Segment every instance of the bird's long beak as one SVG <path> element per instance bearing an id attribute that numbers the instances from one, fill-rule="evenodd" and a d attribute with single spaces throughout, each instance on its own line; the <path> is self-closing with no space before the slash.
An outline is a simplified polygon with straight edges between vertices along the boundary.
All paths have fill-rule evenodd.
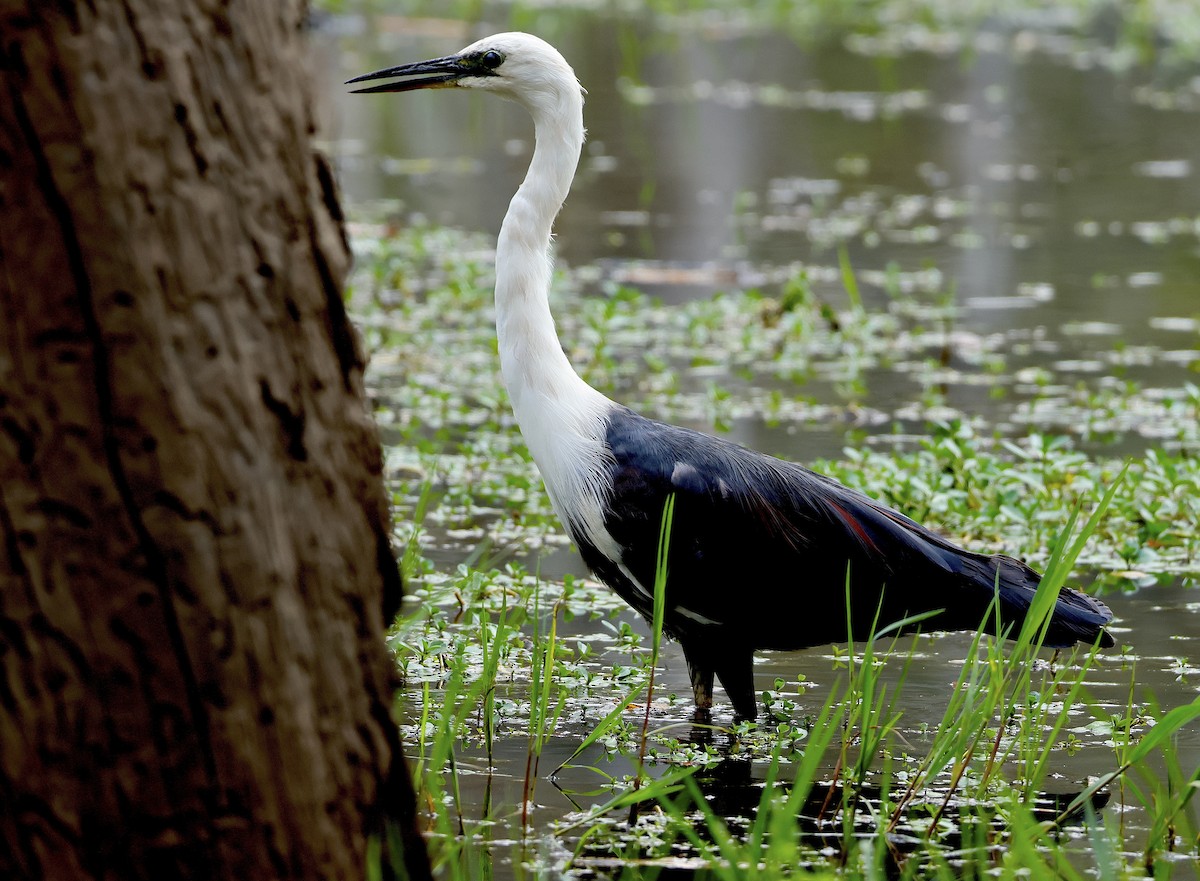
<path id="1" fill-rule="evenodd" d="M 453 85 L 457 79 L 478 73 L 460 55 L 454 55 L 380 70 L 350 79 L 346 84 L 351 84 L 378 79 L 417 76 L 417 79 L 408 79 L 355 90 L 351 93 L 401 92 L 426 88 L 445 88 Z"/>

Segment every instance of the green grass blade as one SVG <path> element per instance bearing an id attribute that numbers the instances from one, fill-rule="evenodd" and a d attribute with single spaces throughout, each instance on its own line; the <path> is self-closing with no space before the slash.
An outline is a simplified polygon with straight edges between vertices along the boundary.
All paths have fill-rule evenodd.
<path id="1" fill-rule="evenodd" d="M 1059 822 L 1063 822 L 1071 814 L 1077 810 L 1095 794 L 1119 778 L 1132 767 L 1143 761 L 1153 752 L 1164 745 L 1179 729 L 1200 717 L 1200 697 L 1190 703 L 1171 710 L 1130 749 L 1120 767 L 1095 781 L 1077 796 L 1059 816 Z"/>
<path id="2" fill-rule="evenodd" d="M 1183 727 L 1200 716 L 1200 696 L 1190 703 L 1170 710 L 1144 735 L 1126 756 L 1126 764 L 1133 765 L 1145 760 L 1151 753 L 1160 748 Z"/>
<path id="3" fill-rule="evenodd" d="M 665 614 L 666 590 L 669 567 L 669 548 L 676 497 L 673 492 L 668 497 L 665 503 L 662 515 L 656 562 L 654 593 L 652 648 L 653 663 L 657 665 L 659 654 Z"/>
<path id="4" fill-rule="evenodd" d="M 588 748 L 613 729 L 629 706 L 644 688 L 645 684 L 639 684 L 618 701 L 617 705 L 600 721 L 592 731 L 580 744 L 567 760 L 555 769 L 550 776 L 554 777 L 558 772 L 569 765 Z"/>
<path id="5" fill-rule="evenodd" d="M 858 312 L 863 312 L 863 305 L 861 295 L 853 268 L 851 264 L 846 246 L 843 244 L 838 247 L 838 257 L 842 283 L 847 294 L 852 308 Z"/>

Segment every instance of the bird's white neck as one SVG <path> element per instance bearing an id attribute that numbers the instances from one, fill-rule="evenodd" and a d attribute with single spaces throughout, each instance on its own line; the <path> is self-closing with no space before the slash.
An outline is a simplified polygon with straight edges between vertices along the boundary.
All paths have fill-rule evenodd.
<path id="1" fill-rule="evenodd" d="M 499 353 L 504 380 L 521 430 L 561 518 L 591 534 L 597 529 L 598 504 L 604 494 L 602 474 L 608 453 L 604 443 L 605 421 L 613 403 L 585 383 L 572 368 L 560 344 L 548 302 L 552 268 L 550 249 L 552 224 L 569 191 L 583 144 L 582 95 L 573 81 L 539 95 L 536 103 L 525 103 L 534 117 L 536 144 L 528 174 L 512 200 L 498 238 L 496 264 L 496 306 Z"/>
<path id="2" fill-rule="evenodd" d="M 534 112 L 536 145 L 526 178 L 513 198 L 500 231 L 497 248 L 496 281 L 497 328 L 502 372 L 519 421 L 528 406 L 537 406 L 538 397 L 580 393 L 579 386 L 587 387 L 573 370 L 562 349 L 548 303 L 552 269 L 550 246 L 553 222 L 567 195 L 579 158 L 584 135 L 581 98 L 563 94 L 552 108 L 529 108 Z"/>

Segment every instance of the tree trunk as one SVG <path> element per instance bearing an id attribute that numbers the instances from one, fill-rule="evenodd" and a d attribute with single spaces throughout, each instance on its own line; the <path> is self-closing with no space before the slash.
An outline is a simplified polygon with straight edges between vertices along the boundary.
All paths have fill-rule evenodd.
<path id="1" fill-rule="evenodd" d="M 303 4 L 294 0 L 0 0 L 0 601 L 0 878 L 11 879 L 363 878 L 371 836 L 402 845 L 395 872 L 429 876 L 422 843 L 412 830 L 413 797 L 392 715 L 394 676 L 382 635 L 400 600 L 377 437 L 363 399 L 363 361 L 341 299 L 348 254 L 329 168 L 312 152 Z"/>

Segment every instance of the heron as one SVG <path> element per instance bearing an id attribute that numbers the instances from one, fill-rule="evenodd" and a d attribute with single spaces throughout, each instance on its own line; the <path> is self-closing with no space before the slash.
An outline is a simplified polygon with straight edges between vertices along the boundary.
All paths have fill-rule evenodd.
<path id="1" fill-rule="evenodd" d="M 534 35 L 512 32 L 486 37 L 449 56 L 379 70 L 351 79 L 348 84 L 386 80 L 355 92 L 384 93 L 453 88 L 493 93 L 521 104 L 533 118 L 536 142 L 528 171 L 511 201 L 497 237 L 495 273 L 495 307 L 501 372 L 517 422 L 557 514 L 590 570 L 647 620 L 652 620 L 662 514 L 668 499 L 674 496 L 662 630 L 681 645 L 699 714 L 712 708 L 714 678 L 724 687 L 737 719 L 757 717 L 752 658 L 757 650 L 794 650 L 841 642 L 893 623 L 939 630 L 1000 630 L 1023 623 L 1041 575 L 1014 557 L 969 552 L 883 504 L 818 473 L 714 436 L 647 418 L 601 394 L 577 375 L 563 350 L 549 306 L 552 225 L 567 197 L 584 144 L 583 89 L 568 62 L 554 47 Z M 1060 593 L 1043 637 L 1045 646 L 1112 645 L 1109 608 L 1084 593 L 1067 588 Z"/>

